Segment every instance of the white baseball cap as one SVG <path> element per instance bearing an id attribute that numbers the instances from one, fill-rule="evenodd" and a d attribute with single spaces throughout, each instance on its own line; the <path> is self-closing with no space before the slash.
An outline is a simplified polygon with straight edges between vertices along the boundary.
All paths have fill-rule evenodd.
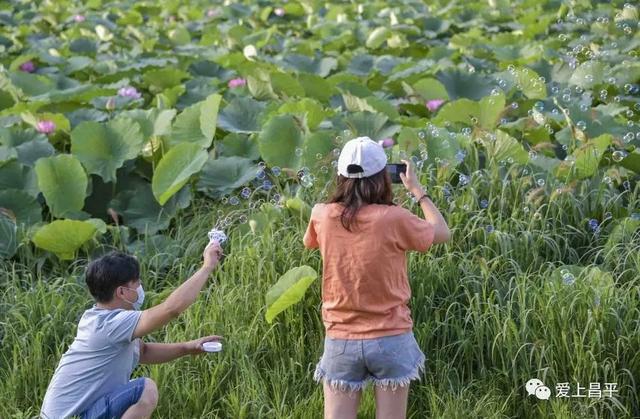
<path id="1" fill-rule="evenodd" d="M 355 138 L 347 142 L 342 149 L 338 161 L 338 173 L 343 176 L 349 178 L 361 178 L 368 177 L 377 173 L 384 169 L 387 163 L 387 156 L 382 146 L 368 137 L 364 136 Z"/>

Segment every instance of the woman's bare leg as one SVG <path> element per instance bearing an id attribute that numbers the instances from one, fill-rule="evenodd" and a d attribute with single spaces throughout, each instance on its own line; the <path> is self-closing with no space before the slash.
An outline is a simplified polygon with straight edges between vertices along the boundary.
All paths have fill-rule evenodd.
<path id="1" fill-rule="evenodd" d="M 388 387 L 385 389 L 375 385 L 376 416 L 376 419 L 402 419 L 406 418 L 406 414 L 409 390 L 409 385 L 402 387 L 397 387 L 395 391 Z"/>
<path id="2" fill-rule="evenodd" d="M 347 392 L 333 390 L 327 383 L 324 383 L 324 419 L 356 419 L 361 397 L 362 391 L 345 391 Z"/>

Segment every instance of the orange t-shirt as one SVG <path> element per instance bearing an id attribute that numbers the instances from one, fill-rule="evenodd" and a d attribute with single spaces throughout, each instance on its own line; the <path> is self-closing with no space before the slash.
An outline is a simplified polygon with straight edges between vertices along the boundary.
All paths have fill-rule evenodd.
<path id="1" fill-rule="evenodd" d="M 319 248 L 323 259 L 322 302 L 322 315 L 327 335 L 332 338 L 351 339 L 362 339 L 401 334 L 412 330 L 413 323 L 408 305 L 411 294 L 408 278 L 405 252 L 409 250 L 425 251 L 433 244 L 434 228 L 432 224 L 399 206 L 372 204 L 361 207 L 356 216 L 357 224 L 352 224 L 351 233 L 342 226 L 340 216 L 343 209 L 341 204 L 315 204 L 303 241 L 307 248 Z"/>

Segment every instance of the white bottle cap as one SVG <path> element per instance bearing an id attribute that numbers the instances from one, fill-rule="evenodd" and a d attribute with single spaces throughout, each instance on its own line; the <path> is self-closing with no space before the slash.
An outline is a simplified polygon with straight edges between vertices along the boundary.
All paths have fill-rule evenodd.
<path id="1" fill-rule="evenodd" d="M 220 342 L 207 342 L 202 344 L 204 351 L 209 352 L 220 352 L 222 349 L 222 343 Z"/>

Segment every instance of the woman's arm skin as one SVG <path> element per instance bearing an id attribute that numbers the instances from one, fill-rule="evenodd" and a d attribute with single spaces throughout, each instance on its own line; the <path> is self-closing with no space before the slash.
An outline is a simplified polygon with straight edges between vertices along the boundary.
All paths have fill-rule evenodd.
<path id="1" fill-rule="evenodd" d="M 222 251 L 218 243 L 214 242 L 206 247 L 204 253 L 204 262 L 202 267 L 192 276 L 175 290 L 169 296 L 165 301 L 142 312 L 140 319 L 133 334 L 133 338 L 140 338 L 162 327 L 178 316 L 194 302 L 210 275 L 218 264 Z"/>
<path id="2" fill-rule="evenodd" d="M 202 348 L 202 344 L 208 342 L 213 342 L 221 340 L 221 336 L 214 335 L 190 341 L 177 343 L 147 343 L 141 342 L 140 361 L 141 364 L 157 364 L 171 361 L 180 357 L 187 355 L 192 355 L 204 353 L 204 349 Z"/>
<path id="3" fill-rule="evenodd" d="M 448 241 L 450 238 L 450 231 L 444 218 L 440 212 L 429 198 L 425 198 L 420 202 L 422 210 L 427 221 L 431 222 L 434 227 L 434 244 L 442 243 Z M 424 190 L 421 185 L 410 161 L 406 160 L 401 161 L 407 165 L 406 174 L 402 173 L 400 175 L 402 181 L 406 189 L 417 199 L 424 195 Z"/>

